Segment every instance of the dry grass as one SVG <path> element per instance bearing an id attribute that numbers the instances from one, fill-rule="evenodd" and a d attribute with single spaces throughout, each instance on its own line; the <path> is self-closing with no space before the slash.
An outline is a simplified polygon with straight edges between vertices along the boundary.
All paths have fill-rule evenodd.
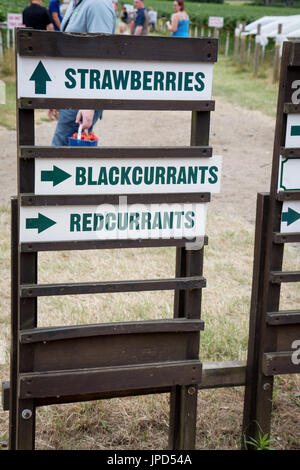
<path id="1" fill-rule="evenodd" d="M 201 335 L 201 360 L 208 361 L 242 360 L 246 359 L 253 256 L 253 227 L 242 220 L 215 216 L 209 213 L 207 232 L 209 236 L 209 246 L 205 248 L 204 274 L 207 279 L 207 287 L 203 292 L 203 318 L 205 322 L 205 330 Z M 169 395 L 164 394 L 41 407 L 37 413 L 37 449 L 163 449 L 167 447 L 168 429 Z M 40 253 L 39 283 L 170 277 L 174 275 L 175 250 L 171 248 L 115 250 L 80 252 Z M 139 293 L 49 297 L 39 299 L 39 326 L 166 318 L 172 317 L 173 297 L 172 291 Z M 209 390 L 199 392 L 197 431 L 197 449 L 236 449 L 240 448 L 243 401 L 243 387 L 229 389 Z M 272 429 L 273 447 L 277 449 L 300 449 L 299 409 L 300 375 L 276 377 L 275 384 Z M 0 319 L 1 327 L 0 346 L 5 353 L 0 368 L 2 381 L 9 379 L 10 294 L 10 235 L 9 212 L 5 208 L 0 213 L 0 245 L 1 271 L 0 286 L 2 294 L 0 298 Z M 288 297 L 284 296 L 282 301 L 286 308 L 295 307 L 300 300 L 300 286 L 294 284 L 288 291 Z M 286 269 L 296 269 L 297 247 L 287 245 L 284 263 Z M 7 443 L 8 413 L 0 410 L 0 441 Z"/>

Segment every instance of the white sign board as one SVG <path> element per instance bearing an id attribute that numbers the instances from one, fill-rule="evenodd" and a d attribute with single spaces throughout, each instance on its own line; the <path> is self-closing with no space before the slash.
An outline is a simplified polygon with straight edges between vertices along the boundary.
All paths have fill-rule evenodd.
<path id="1" fill-rule="evenodd" d="M 216 17 L 210 16 L 208 22 L 208 27 L 218 28 L 222 28 L 224 24 L 224 18 L 222 17 Z"/>
<path id="2" fill-rule="evenodd" d="M 21 12 L 21 14 L 15 13 L 8 13 L 7 16 L 7 25 L 8 29 L 12 29 L 16 27 L 20 27 L 24 26 L 23 23 L 23 17 Z"/>
<path id="3" fill-rule="evenodd" d="M 43 195 L 90 194 L 130 194 L 169 193 L 190 193 L 207 192 L 216 193 L 220 192 L 222 156 L 214 156 L 208 158 L 170 159 L 163 158 L 159 161 L 152 158 L 130 159 L 51 159 L 35 158 L 35 194 Z"/>
<path id="4" fill-rule="evenodd" d="M 285 233 L 300 232 L 300 201 L 294 201 L 290 202 L 288 201 L 283 202 L 281 220 L 281 225 L 280 232 Z"/>
<path id="5" fill-rule="evenodd" d="M 287 118 L 286 135 L 285 143 L 285 147 L 291 148 L 295 148 L 300 147 L 300 114 L 288 114 Z"/>
<path id="6" fill-rule="evenodd" d="M 17 64 L 18 68 L 17 78 L 18 98 L 28 98 L 41 97 L 45 98 L 88 99 L 125 99 L 148 100 L 211 100 L 213 64 L 205 63 L 190 63 L 138 61 L 99 59 L 38 58 L 36 57 L 18 56 Z"/>
<path id="7" fill-rule="evenodd" d="M 108 204 L 97 206 L 62 206 L 20 207 L 20 242 L 50 241 L 113 240 L 159 239 L 182 238 L 194 239 L 205 235 L 205 231 L 207 204 L 199 203 L 147 204 L 133 204 L 129 205 L 120 203 L 120 205 L 112 205 Z"/>
<path id="8" fill-rule="evenodd" d="M 280 155 L 279 179 L 278 182 L 278 191 L 289 191 L 300 190 L 300 158 L 284 158 Z"/>

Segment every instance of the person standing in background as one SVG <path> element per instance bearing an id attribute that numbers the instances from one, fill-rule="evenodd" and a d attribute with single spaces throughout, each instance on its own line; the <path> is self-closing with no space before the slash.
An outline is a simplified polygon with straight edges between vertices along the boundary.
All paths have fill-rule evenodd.
<path id="1" fill-rule="evenodd" d="M 54 29 L 50 15 L 47 9 L 43 5 L 42 0 L 30 0 L 30 5 L 23 10 L 23 24 L 28 27 L 39 30 L 54 30 Z"/>
<path id="2" fill-rule="evenodd" d="M 60 2 L 61 4 L 62 0 L 50 0 L 48 8 L 49 10 L 50 16 L 51 16 L 54 27 L 55 30 L 58 31 L 60 30 L 61 23 L 62 21 L 62 17 L 60 9 Z"/>
<path id="3" fill-rule="evenodd" d="M 137 11 L 137 13 L 131 29 L 131 34 L 136 35 L 148 35 L 148 14 L 145 8 L 143 0 L 134 0 L 134 7 Z"/>
<path id="4" fill-rule="evenodd" d="M 189 37 L 189 18 L 188 14 L 184 11 L 184 0 L 174 0 L 173 7 L 175 12 L 172 16 L 171 24 L 168 20 L 166 24 L 170 32 L 172 37 Z"/>
<path id="5" fill-rule="evenodd" d="M 72 0 L 64 16 L 61 26 L 61 32 L 88 33 L 103 33 L 114 34 L 116 25 L 116 14 L 111 0 Z M 97 120 L 102 117 L 102 110 L 85 110 L 63 109 L 59 111 L 55 109 L 50 109 L 47 114 L 51 120 L 58 119 L 58 121 L 52 141 L 52 146 L 64 146 L 68 145 L 68 137 L 72 136 L 78 129 L 78 125 L 81 124 L 83 129 L 87 129 L 91 131 Z"/>

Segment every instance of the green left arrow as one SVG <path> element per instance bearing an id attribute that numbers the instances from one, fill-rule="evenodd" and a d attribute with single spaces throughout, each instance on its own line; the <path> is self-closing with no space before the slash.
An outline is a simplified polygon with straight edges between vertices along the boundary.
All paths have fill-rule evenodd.
<path id="1" fill-rule="evenodd" d="M 43 61 L 40 61 L 37 66 L 29 80 L 35 82 L 35 94 L 46 94 L 46 85 L 47 81 L 52 81 L 49 75 L 42 62 Z"/>
<path id="2" fill-rule="evenodd" d="M 287 226 L 295 222 L 299 219 L 300 219 L 300 214 L 296 211 L 292 209 L 289 207 L 287 212 L 283 212 L 282 215 L 282 222 L 287 222 Z"/>
<path id="3" fill-rule="evenodd" d="M 38 229 L 38 233 L 40 233 L 46 230 L 55 224 L 56 224 L 56 222 L 49 218 L 39 213 L 37 218 L 30 218 L 26 219 L 26 229 Z"/>
<path id="4" fill-rule="evenodd" d="M 63 170 L 54 165 L 53 166 L 53 170 L 45 170 L 41 171 L 41 181 L 45 182 L 53 182 L 53 186 L 55 186 L 59 184 L 67 179 L 71 177 L 71 175 Z"/>

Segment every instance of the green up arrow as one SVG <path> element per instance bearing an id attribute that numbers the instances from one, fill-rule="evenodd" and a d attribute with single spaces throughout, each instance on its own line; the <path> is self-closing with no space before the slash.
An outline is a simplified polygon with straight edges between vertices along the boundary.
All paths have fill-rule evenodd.
<path id="1" fill-rule="evenodd" d="M 288 226 L 293 223 L 300 219 L 300 214 L 294 210 L 289 207 L 287 212 L 283 212 L 282 215 L 282 222 L 287 222 L 287 224 Z"/>
<path id="2" fill-rule="evenodd" d="M 40 61 L 37 66 L 29 80 L 35 82 L 35 94 L 46 94 L 46 82 L 48 81 L 52 81 L 47 72 L 42 62 Z"/>
<path id="3" fill-rule="evenodd" d="M 45 171 L 47 170 L 41 171 L 41 181 L 51 181 L 53 182 L 53 186 L 55 186 L 59 184 L 65 180 L 71 177 L 71 175 L 63 170 L 54 165 L 53 166 L 53 170 Z"/>
<path id="4" fill-rule="evenodd" d="M 39 213 L 37 218 L 30 218 L 26 219 L 26 229 L 38 229 L 38 233 L 40 233 L 46 230 L 55 224 L 56 224 L 56 222 L 49 218 Z"/>

